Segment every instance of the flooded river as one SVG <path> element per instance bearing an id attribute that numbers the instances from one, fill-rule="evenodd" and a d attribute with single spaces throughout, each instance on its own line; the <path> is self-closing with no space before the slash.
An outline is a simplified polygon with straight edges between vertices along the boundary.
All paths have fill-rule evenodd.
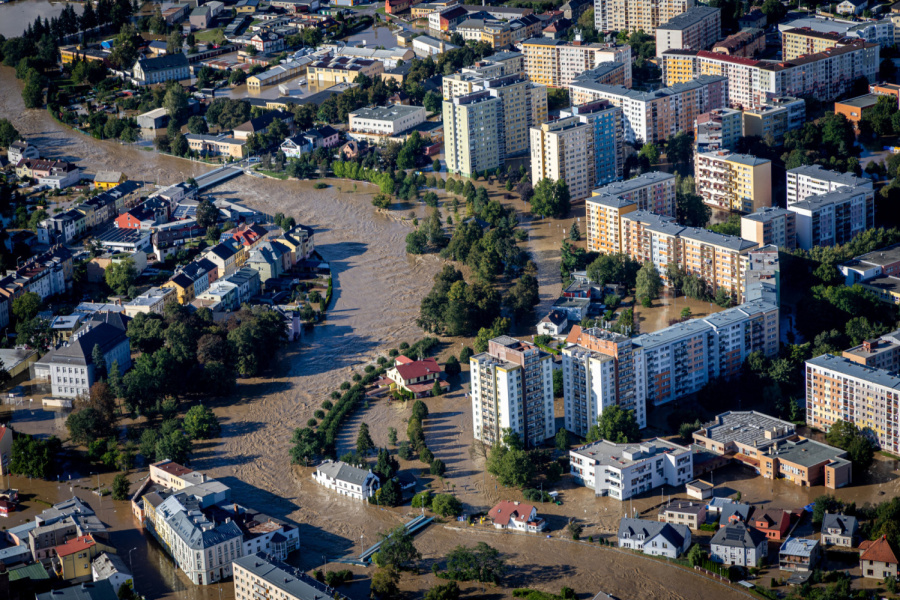
<path id="1" fill-rule="evenodd" d="M 68 3 L 64 2 L 50 2 L 46 0 L 21 0 L 0 5 L 0 34 L 8 38 L 21 35 L 24 29 L 38 17 L 49 19 L 59 15 Z M 71 3 L 76 13 L 81 14 L 83 7 L 81 3 Z"/>

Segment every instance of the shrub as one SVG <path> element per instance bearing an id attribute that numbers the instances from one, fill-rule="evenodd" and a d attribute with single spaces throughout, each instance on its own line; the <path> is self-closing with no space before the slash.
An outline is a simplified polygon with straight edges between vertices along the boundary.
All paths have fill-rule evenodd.
<path id="1" fill-rule="evenodd" d="M 340 389 L 343 390 L 349 390 L 351 386 L 350 382 L 345 381 L 340 385 Z"/>
<path id="2" fill-rule="evenodd" d="M 407 351 L 410 347 L 410 345 L 406 342 L 402 342 L 399 346 L 400 351 L 403 352 Z"/>
<path id="3" fill-rule="evenodd" d="M 437 494 L 432 501 L 432 511 L 439 515 L 446 517 L 452 516 L 454 517 L 459 516 L 462 512 L 462 504 L 459 499 L 452 495 L 448 494 Z"/>
<path id="4" fill-rule="evenodd" d="M 333 406 L 333 403 L 329 400 L 325 400 L 322 404 L 323 409 L 327 410 L 331 410 Z"/>
<path id="5" fill-rule="evenodd" d="M 334 400 L 339 400 L 341 396 L 340 392 L 336 391 L 333 391 L 331 394 L 331 398 Z"/>
<path id="6" fill-rule="evenodd" d="M 314 185 L 314 189 L 324 189 L 328 187 L 328 184 L 320 182 L 319 182 L 315 184 Z"/>
<path id="7" fill-rule="evenodd" d="M 419 457 L 420 461 L 426 464 L 430 464 L 434 461 L 434 457 L 432 452 L 427 447 L 423 445 L 423 447 L 419 451 Z"/>
<path id="8" fill-rule="evenodd" d="M 314 412 L 314 417 L 321 420 L 325 417 L 325 413 L 323 410 L 319 409 Z"/>
<path id="9" fill-rule="evenodd" d="M 396 349 L 390 349 L 388 353 L 390 357 L 395 357 L 399 355 L 399 351 Z"/>
<path id="10" fill-rule="evenodd" d="M 444 462 L 440 459 L 434 459 L 430 465 L 430 474 L 437 476 L 443 476 L 446 471 L 446 466 Z"/>
<path id="11" fill-rule="evenodd" d="M 523 497 L 527 500 L 531 502 L 550 502 L 554 500 L 549 493 L 536 489 L 524 489 L 523 492 Z"/>
<path id="12" fill-rule="evenodd" d="M 361 379 L 361 375 L 357 373 L 352 374 L 352 378 L 353 382 L 359 382 Z"/>
<path id="13" fill-rule="evenodd" d="M 422 507 L 430 509 L 432 505 L 433 497 L 433 493 L 429 490 L 425 490 L 415 495 L 412 499 L 411 506 L 413 508 L 422 508 Z"/>
<path id="14" fill-rule="evenodd" d="M 376 368 L 372 365 L 366 365 L 364 369 L 366 373 L 372 373 L 375 369 Z"/>
<path id="15" fill-rule="evenodd" d="M 317 426 L 318 422 L 315 418 L 310 418 L 307 422 L 307 426 L 311 428 L 313 428 Z"/>
<path id="16" fill-rule="evenodd" d="M 398 455 L 401 459 L 406 460 L 413 460 L 413 452 L 409 442 L 404 441 L 399 444 L 398 449 Z"/>

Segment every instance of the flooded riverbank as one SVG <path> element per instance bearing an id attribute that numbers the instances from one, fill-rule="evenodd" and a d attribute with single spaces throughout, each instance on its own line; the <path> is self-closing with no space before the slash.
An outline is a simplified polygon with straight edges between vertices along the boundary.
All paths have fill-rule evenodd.
<path id="1" fill-rule="evenodd" d="M 13 2 L 8 2 L 0 5 L 0 34 L 7 38 L 20 36 L 28 25 L 34 22 L 35 18 L 50 19 L 59 15 L 67 4 L 71 4 L 79 16 L 83 11 L 82 3 L 52 2 L 45 0 L 20 0 Z"/>

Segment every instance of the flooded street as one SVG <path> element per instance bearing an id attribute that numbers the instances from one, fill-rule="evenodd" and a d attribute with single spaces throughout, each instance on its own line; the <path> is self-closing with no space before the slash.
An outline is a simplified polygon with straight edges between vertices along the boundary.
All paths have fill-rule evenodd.
<path id="1" fill-rule="evenodd" d="M 50 19 L 59 15 L 68 3 L 64 2 L 50 2 L 46 0 L 20 0 L 0 5 L 0 34 L 7 38 L 20 36 L 29 23 L 33 23 L 36 17 Z M 82 4 L 73 2 L 72 5 L 76 13 L 80 15 L 83 10 Z"/>
<path id="2" fill-rule="evenodd" d="M 397 38 L 390 27 L 382 25 L 378 27 L 372 27 L 354 35 L 349 36 L 343 40 L 349 46 L 363 46 L 373 48 L 379 46 L 386 48 L 391 48 L 397 46 Z"/>

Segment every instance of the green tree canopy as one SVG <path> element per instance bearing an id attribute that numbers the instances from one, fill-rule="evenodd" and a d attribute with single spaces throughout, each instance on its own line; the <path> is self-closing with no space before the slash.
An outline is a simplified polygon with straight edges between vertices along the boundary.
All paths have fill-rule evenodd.
<path id="1" fill-rule="evenodd" d="M 189 438 L 194 440 L 201 439 L 209 439 L 217 436 L 220 430 L 218 419 L 213 411 L 208 407 L 204 405 L 195 405 L 188 410 L 184 419 L 184 429 Z"/>
<path id="2" fill-rule="evenodd" d="M 628 443 L 640 440 L 640 431 L 633 411 L 620 409 L 616 404 L 604 409 L 596 424 L 589 429 L 587 439 L 589 443 L 602 440 L 618 443 Z"/>

